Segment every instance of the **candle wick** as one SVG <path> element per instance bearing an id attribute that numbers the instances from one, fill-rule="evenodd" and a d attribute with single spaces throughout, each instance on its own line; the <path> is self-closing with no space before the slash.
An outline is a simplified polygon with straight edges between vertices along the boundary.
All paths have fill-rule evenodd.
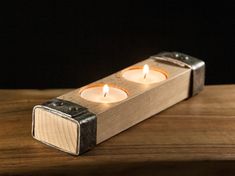
<path id="1" fill-rule="evenodd" d="M 103 96 L 106 97 L 109 91 L 109 87 L 106 83 L 103 87 Z"/>
<path id="2" fill-rule="evenodd" d="M 145 80 L 149 71 L 149 67 L 146 63 L 143 67 L 144 78 Z"/>
<path id="3" fill-rule="evenodd" d="M 144 74 L 144 79 L 146 79 L 147 75 L 147 73 Z"/>

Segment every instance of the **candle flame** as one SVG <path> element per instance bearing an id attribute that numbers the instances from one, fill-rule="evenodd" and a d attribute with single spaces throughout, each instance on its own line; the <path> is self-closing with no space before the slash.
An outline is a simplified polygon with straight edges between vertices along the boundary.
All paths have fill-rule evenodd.
<path id="1" fill-rule="evenodd" d="M 103 96 L 106 97 L 109 92 L 109 87 L 106 83 L 103 87 Z"/>
<path id="2" fill-rule="evenodd" d="M 148 64 L 145 64 L 143 67 L 144 80 L 145 79 L 146 79 L 147 76 L 149 72 L 149 68 Z"/>

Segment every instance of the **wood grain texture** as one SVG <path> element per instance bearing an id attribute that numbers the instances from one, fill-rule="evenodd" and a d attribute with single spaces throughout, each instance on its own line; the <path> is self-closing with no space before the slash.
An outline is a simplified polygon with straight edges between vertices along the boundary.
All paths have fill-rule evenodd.
<path id="1" fill-rule="evenodd" d="M 72 156 L 49 147 L 38 142 L 31 137 L 31 118 L 32 108 L 35 104 L 39 104 L 49 99 L 61 95 L 71 90 L 0 90 L 0 175 L 33 175 L 48 174 L 73 175 L 77 174 L 90 175 L 176 175 L 235 175 L 235 85 L 226 85 L 224 86 L 208 86 L 198 95 L 182 102 L 155 116 L 98 145 L 96 148 L 78 157 Z"/>

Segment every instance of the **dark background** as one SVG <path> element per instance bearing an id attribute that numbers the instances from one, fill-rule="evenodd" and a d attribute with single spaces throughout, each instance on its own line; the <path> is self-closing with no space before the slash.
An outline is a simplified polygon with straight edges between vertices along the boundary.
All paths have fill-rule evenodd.
<path id="1" fill-rule="evenodd" d="M 0 78 L 0 88 L 47 88 L 78 87 L 94 81 L 117 71 L 135 63 L 149 56 L 162 51 L 179 51 L 200 58 L 206 62 L 207 69 L 206 76 L 206 84 L 226 84 L 235 83 L 234 58 L 235 60 L 235 19 L 234 15 L 235 7 L 232 2 L 218 2 L 212 1 L 207 3 L 203 1 L 190 2 L 159 0 L 152 4 L 148 1 L 136 2 L 96 2 L 81 2 L 77 1 L 73 2 L 67 1 L 63 3 L 54 1 L 21 1 L 16 4 L 12 3 L 6 6 L 2 6 L 5 10 L 1 17 L 1 34 L 2 50 L 0 54 L 1 61 Z"/>

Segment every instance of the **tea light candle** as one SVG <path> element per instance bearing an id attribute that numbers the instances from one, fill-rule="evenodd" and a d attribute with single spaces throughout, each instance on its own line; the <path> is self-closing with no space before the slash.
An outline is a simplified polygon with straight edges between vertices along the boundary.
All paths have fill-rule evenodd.
<path id="1" fill-rule="evenodd" d="M 117 87 L 110 85 L 104 84 L 106 85 L 98 85 L 98 84 L 86 88 L 81 91 L 80 96 L 85 99 L 89 101 L 90 101 L 98 103 L 113 103 L 121 101 L 127 98 L 128 97 L 127 93 L 123 90 Z"/>
<path id="2" fill-rule="evenodd" d="M 145 66 L 137 66 L 131 67 L 131 68 L 124 71 L 122 75 L 126 80 L 138 83 L 145 84 L 150 84 L 155 83 L 166 80 L 167 76 L 167 74 L 165 71 L 155 68 L 151 68 L 151 70 L 147 64 L 143 65 Z"/>

